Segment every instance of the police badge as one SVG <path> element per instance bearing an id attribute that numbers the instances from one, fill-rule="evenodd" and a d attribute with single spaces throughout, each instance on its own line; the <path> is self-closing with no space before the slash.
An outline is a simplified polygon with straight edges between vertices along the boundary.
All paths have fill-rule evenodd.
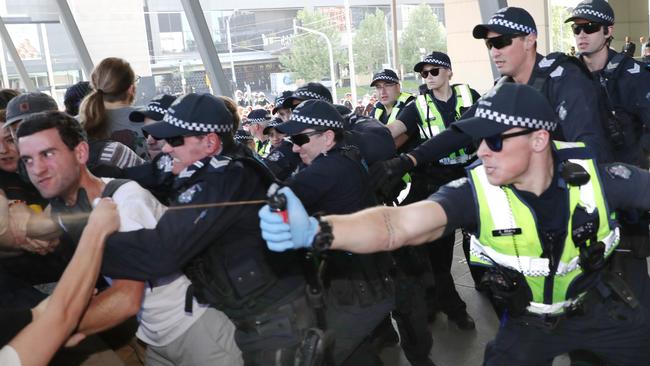
<path id="1" fill-rule="evenodd" d="M 193 199 L 194 195 L 199 192 L 203 190 L 202 189 L 198 183 L 193 185 L 179 195 L 177 199 L 178 203 L 185 204 L 190 203 Z"/>
<path id="2" fill-rule="evenodd" d="M 626 180 L 630 178 L 632 174 L 632 171 L 626 166 L 622 164 L 615 164 L 607 167 L 607 171 L 609 175 L 613 178 L 619 178 L 624 179 Z"/>

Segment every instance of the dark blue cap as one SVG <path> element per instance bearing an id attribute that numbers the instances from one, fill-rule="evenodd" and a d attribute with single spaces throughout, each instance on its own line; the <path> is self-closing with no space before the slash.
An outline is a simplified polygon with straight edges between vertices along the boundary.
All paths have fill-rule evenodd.
<path id="1" fill-rule="evenodd" d="M 247 131 L 243 129 L 239 129 L 235 132 L 234 139 L 237 141 L 243 142 L 246 141 L 253 140 L 253 136 Z"/>
<path id="2" fill-rule="evenodd" d="M 271 120 L 271 118 L 270 114 L 268 110 L 262 108 L 258 108 L 251 111 L 244 120 L 243 123 L 245 124 L 262 123 L 267 122 Z"/>
<path id="3" fill-rule="evenodd" d="M 269 134 L 271 129 L 274 128 L 280 124 L 284 123 L 285 122 L 281 119 L 277 117 L 275 118 L 273 118 L 264 129 L 263 132 L 264 135 Z"/>
<path id="4" fill-rule="evenodd" d="M 547 99 L 538 91 L 527 85 L 506 82 L 496 86 L 478 100 L 474 117 L 456 122 L 451 125 L 475 139 L 493 136 L 504 132 L 512 128 L 517 127 L 532 129 L 542 129 L 551 132 L 556 129 L 555 114 Z"/>
<path id="5" fill-rule="evenodd" d="M 328 102 L 320 100 L 306 100 L 300 104 L 294 109 L 290 120 L 274 127 L 280 132 L 289 135 L 297 134 L 308 128 L 313 128 L 317 130 L 339 129 L 343 129 L 343 119 L 332 104 Z"/>
<path id="6" fill-rule="evenodd" d="M 371 81 L 370 85 L 372 88 L 376 82 L 381 81 L 387 82 L 390 83 L 397 83 L 401 82 L 397 74 L 393 70 L 389 69 L 383 69 L 374 74 L 373 76 L 372 83 Z"/>
<path id="7" fill-rule="evenodd" d="M 579 3 L 573 10 L 570 17 L 565 22 L 570 22 L 579 19 L 584 19 L 593 22 L 604 24 L 609 26 L 615 24 L 615 17 L 614 12 L 610 5 L 605 0 L 586 0 Z"/>
<path id="8" fill-rule="evenodd" d="M 480 24 L 474 27 L 473 32 L 473 37 L 477 39 L 486 39 L 489 31 L 492 31 L 503 35 L 506 34 L 526 34 L 537 33 L 536 25 L 531 15 L 524 9 L 517 7 L 506 7 L 497 11 L 490 19 L 487 24 Z"/>
<path id="9" fill-rule="evenodd" d="M 448 55 L 442 52 L 437 51 L 433 51 L 432 53 L 424 57 L 422 61 L 418 63 L 414 66 L 414 71 L 419 72 L 423 69 L 424 65 L 432 65 L 441 67 L 451 69 L 451 63 L 450 59 Z"/>
<path id="10" fill-rule="evenodd" d="M 205 134 L 212 132 L 217 133 L 224 133 L 232 131 L 234 122 L 232 114 L 226 106 L 223 100 L 207 93 L 202 94 L 190 93 L 175 100 L 169 108 L 164 116 L 162 121 L 143 127 L 143 129 L 157 139 L 194 134 L 194 135 Z"/>
<path id="11" fill-rule="evenodd" d="M 278 109 L 281 108 L 288 108 L 283 106 L 285 100 L 293 94 L 293 92 L 289 90 L 285 91 L 283 91 L 281 95 L 277 97 L 276 98 L 274 102 L 274 107 L 271 112 L 273 114 L 277 113 Z"/>
<path id="12" fill-rule="evenodd" d="M 310 82 L 305 85 L 298 88 L 294 91 L 290 97 L 287 97 L 283 103 L 283 107 L 288 108 L 293 108 L 293 101 L 296 100 L 302 101 L 315 99 L 316 100 L 320 100 L 328 102 L 333 103 L 332 95 L 328 88 L 321 84 L 316 82 Z"/>
<path id="13" fill-rule="evenodd" d="M 162 120 L 167 110 L 175 100 L 177 97 L 165 94 L 160 95 L 156 96 L 149 102 L 145 108 L 139 109 L 130 113 L 129 117 L 130 121 L 135 122 L 143 122 L 146 117 L 158 121 Z"/>

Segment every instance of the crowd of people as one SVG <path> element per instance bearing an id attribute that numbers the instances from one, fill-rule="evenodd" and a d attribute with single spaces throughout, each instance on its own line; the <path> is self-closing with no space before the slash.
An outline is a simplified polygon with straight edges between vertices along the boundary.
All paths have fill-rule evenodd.
<path id="1" fill-rule="evenodd" d="M 494 340 L 486 344 L 483 365 L 551 365 L 556 356 L 568 353 L 576 365 L 650 365 L 650 284 L 646 257 L 650 256 L 650 176 L 646 138 L 650 124 L 650 73 L 643 63 L 610 48 L 616 17 L 606 0 L 588 0 L 577 4 L 570 17 L 578 58 L 561 53 L 538 54 L 536 22 L 525 9 L 507 6 L 473 29 L 473 38 L 483 40 L 501 77 L 483 97 L 469 85 L 453 83 L 453 63 L 448 54 L 434 50 L 412 68 L 424 80 L 417 95 L 402 91 L 400 75 L 389 69 L 377 70 L 370 84 L 377 96 L 371 108 L 358 109 L 347 96 L 338 104 L 324 85 L 310 82 L 269 102 L 263 94 L 248 97 L 238 90 L 235 99 L 207 94 L 159 95 L 142 108 L 133 107 L 137 78 L 127 60 L 105 58 L 94 69 L 89 80 L 67 90 L 64 112 L 48 94 L 0 90 L 0 365 L 139 364 L 162 365 L 381 365 L 380 350 L 398 342 L 411 365 L 433 366 L 431 322 L 440 311 L 461 331 L 472 332 L 477 325 L 454 285 L 451 267 L 455 238 L 460 237 L 476 289 L 489 300 L 501 323 Z M 104 344 L 107 331 L 126 327 L 125 336 L 143 357 L 135 362 L 119 356 Z M 84 348 L 91 341 L 102 346 Z"/>

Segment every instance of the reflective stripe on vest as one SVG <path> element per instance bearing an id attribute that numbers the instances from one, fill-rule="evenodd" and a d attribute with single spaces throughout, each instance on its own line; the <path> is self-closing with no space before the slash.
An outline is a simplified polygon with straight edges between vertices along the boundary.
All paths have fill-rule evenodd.
<path id="1" fill-rule="evenodd" d="M 269 154 L 271 147 L 271 143 L 270 145 L 269 140 L 263 141 L 257 140 L 259 139 L 254 139 L 257 153 L 260 157 L 265 157 Z"/>
<path id="2" fill-rule="evenodd" d="M 432 99 L 431 95 L 429 93 L 422 95 L 418 95 L 415 102 L 420 118 L 420 137 L 423 139 L 429 139 L 446 129 L 443 119 L 435 103 Z M 459 119 L 461 115 L 461 108 L 469 108 L 473 103 L 471 91 L 468 85 L 464 84 L 460 84 L 453 87 L 456 97 L 455 120 Z M 447 157 L 440 159 L 439 162 L 442 165 L 452 165 L 465 164 L 475 157 L 476 153 L 466 154 L 465 150 L 461 149 L 451 154 Z"/>
<path id="3" fill-rule="evenodd" d="M 570 234 L 565 236 L 563 249 L 556 273 L 551 273 L 549 258 L 541 258 L 543 248 L 538 233 L 536 218 L 526 203 L 520 200 L 517 194 L 508 186 L 494 186 L 489 183 L 483 165 L 478 165 L 470 170 L 469 174 L 476 199 L 479 215 L 479 237 L 472 235 L 470 242 L 470 262 L 491 266 L 495 263 L 520 272 L 524 275 L 533 295 L 533 299 L 528 310 L 532 312 L 554 313 L 570 305 L 575 299 L 566 299 L 568 288 L 583 272 L 579 264 L 579 250 L 574 243 Z M 579 205 L 591 214 L 597 209 L 600 224 L 596 236 L 605 246 L 605 257 L 609 256 L 617 246 L 620 238 L 619 229 L 610 224 L 609 215 L 595 163 L 591 160 L 569 159 L 573 163 L 580 164 L 589 174 L 591 178 L 584 186 L 568 186 L 569 207 L 571 214 L 567 223 L 567 233 L 571 233 L 573 213 Z M 544 303 L 545 280 L 547 276 L 552 276 L 552 304 Z M 555 143 L 556 149 L 583 147 L 582 143 Z"/>
<path id="4" fill-rule="evenodd" d="M 394 122 L 401 108 L 407 103 L 408 99 L 412 97 L 411 93 L 402 92 L 399 96 L 386 122 L 386 126 Z M 381 115 L 384 113 L 385 109 L 376 108 L 374 118 L 380 120 Z"/>

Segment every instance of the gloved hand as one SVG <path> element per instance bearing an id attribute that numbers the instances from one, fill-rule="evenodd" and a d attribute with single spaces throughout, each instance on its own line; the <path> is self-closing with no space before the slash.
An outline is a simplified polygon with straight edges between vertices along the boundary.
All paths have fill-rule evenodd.
<path id="1" fill-rule="evenodd" d="M 288 223 L 284 223 L 282 215 L 276 212 L 273 212 L 268 204 L 263 206 L 258 213 L 260 220 L 260 227 L 262 231 L 262 236 L 267 242 L 268 248 L 273 251 L 280 252 L 290 249 L 310 248 L 317 231 L 318 223 L 316 219 L 308 215 L 299 199 L 295 195 L 291 189 L 286 186 L 277 191 L 277 194 L 284 194 L 286 198 L 287 204 Z"/>
<path id="2" fill-rule="evenodd" d="M 405 154 L 400 154 L 399 156 L 385 161 L 375 163 L 370 167 L 369 172 L 371 181 L 374 186 L 375 191 L 379 189 L 393 178 L 402 176 L 414 167 L 413 161 Z"/>

